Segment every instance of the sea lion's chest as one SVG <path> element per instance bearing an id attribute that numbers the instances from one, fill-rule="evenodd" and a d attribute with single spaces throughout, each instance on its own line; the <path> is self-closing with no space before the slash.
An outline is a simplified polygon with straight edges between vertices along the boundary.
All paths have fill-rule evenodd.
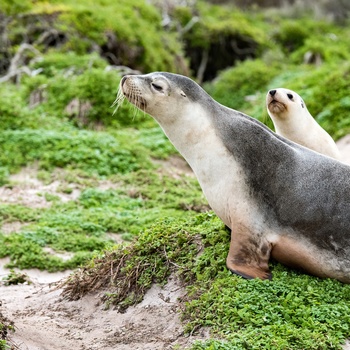
<path id="1" fill-rule="evenodd" d="M 195 144 L 189 145 L 184 155 L 186 159 L 195 173 L 201 187 L 211 207 L 227 226 L 231 226 L 232 221 L 232 217 L 237 212 L 243 213 L 249 211 L 249 207 L 253 205 L 252 201 L 249 197 L 249 190 L 247 186 L 244 169 L 236 160 L 233 154 L 226 148 L 221 140 L 214 131 L 206 134 L 205 142 L 200 142 Z"/>

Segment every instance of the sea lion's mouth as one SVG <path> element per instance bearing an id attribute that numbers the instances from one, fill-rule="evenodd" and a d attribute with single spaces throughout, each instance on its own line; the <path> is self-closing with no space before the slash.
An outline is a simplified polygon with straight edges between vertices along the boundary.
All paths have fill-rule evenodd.
<path id="1" fill-rule="evenodd" d="M 285 104 L 274 99 L 268 104 L 268 108 L 272 113 L 276 113 L 278 112 L 280 113 L 286 110 L 287 109 Z"/>
<path id="2" fill-rule="evenodd" d="M 147 103 L 145 99 L 141 96 L 133 94 L 129 94 L 124 92 L 124 95 L 130 103 L 134 104 L 135 106 L 144 111 L 146 109 L 147 105 Z"/>

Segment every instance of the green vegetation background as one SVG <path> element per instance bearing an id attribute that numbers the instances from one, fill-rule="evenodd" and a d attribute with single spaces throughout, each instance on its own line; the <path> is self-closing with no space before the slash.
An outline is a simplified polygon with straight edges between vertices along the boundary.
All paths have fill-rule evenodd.
<path id="1" fill-rule="evenodd" d="M 265 108 L 265 96 L 269 88 L 284 87 L 297 91 L 304 99 L 312 115 L 336 140 L 350 132 L 350 40 L 350 26 L 346 23 L 338 24 L 324 20 L 312 20 L 312 14 L 284 13 L 277 10 L 251 10 L 244 12 L 236 8 L 212 5 L 199 0 L 194 7 L 177 6 L 169 10 L 171 21 L 164 25 L 160 9 L 141 0 L 99 1 L 18 1 L 2 0 L 0 10 L 6 40 L 0 52 L 0 60 L 7 66 L 26 40 L 35 49 L 24 52 L 18 67 L 27 69 L 0 85 L 0 183 L 9 189 L 16 185 L 10 176 L 29 166 L 36 168 L 38 179 L 46 185 L 59 180 L 57 195 L 41 193 L 49 205 L 40 209 L 18 204 L 0 203 L 0 223 L 22 222 L 22 228 L 10 235 L 0 232 L 0 257 L 10 257 L 10 268 L 37 268 L 50 271 L 73 269 L 84 265 L 91 276 L 97 275 L 111 259 L 122 261 L 121 268 L 105 300 L 122 308 L 140 300 L 152 283 L 165 283 L 170 273 L 177 273 L 188 290 L 188 299 L 183 301 L 183 318 L 189 333 L 203 326 L 211 328 L 212 340 L 194 345 L 192 349 L 339 349 L 343 341 L 350 336 L 350 288 L 338 282 L 313 278 L 272 263 L 273 281 L 246 281 L 229 273 L 224 266 L 230 237 L 223 225 L 209 209 L 195 178 L 172 172 L 161 164 L 178 154 L 155 122 L 147 115 L 139 113 L 125 103 L 114 114 L 111 106 L 115 99 L 122 70 L 114 65 L 126 66 L 144 73 L 160 70 L 186 74 L 201 82 L 204 88 L 219 102 L 249 114 L 271 126 Z M 84 294 L 86 286 L 73 277 L 65 292 L 73 298 Z M 63 203 L 59 194 L 70 194 L 76 189 L 81 192 L 78 198 Z M 204 74 L 198 67 L 206 55 L 210 56 Z M 69 259 L 63 259 L 51 252 L 71 254 Z M 122 280 L 131 281 L 133 288 L 126 290 Z M 122 245 L 115 243 L 116 236 L 129 243 Z M 75 101 L 77 107 L 67 108 Z"/>

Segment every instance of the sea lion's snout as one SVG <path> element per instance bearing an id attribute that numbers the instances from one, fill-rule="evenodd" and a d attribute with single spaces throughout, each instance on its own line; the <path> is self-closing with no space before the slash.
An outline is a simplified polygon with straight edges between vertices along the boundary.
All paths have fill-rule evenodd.
<path id="1" fill-rule="evenodd" d="M 286 109 L 287 108 L 284 102 L 283 96 L 281 94 L 278 90 L 279 89 L 272 89 L 270 90 L 269 90 L 266 96 L 266 103 L 268 111 L 272 113 L 277 114 L 283 113 Z"/>
<path id="2" fill-rule="evenodd" d="M 132 75 L 124 75 L 120 82 L 120 89 L 122 93 L 127 100 L 133 104 L 138 108 L 143 111 L 145 111 L 147 106 L 147 102 L 144 96 L 143 95 L 143 88 L 137 84 L 138 76 Z"/>
<path id="3" fill-rule="evenodd" d="M 121 80 L 120 85 L 121 83 L 121 86 L 122 88 L 125 82 L 128 78 L 128 75 L 125 75 Z"/>

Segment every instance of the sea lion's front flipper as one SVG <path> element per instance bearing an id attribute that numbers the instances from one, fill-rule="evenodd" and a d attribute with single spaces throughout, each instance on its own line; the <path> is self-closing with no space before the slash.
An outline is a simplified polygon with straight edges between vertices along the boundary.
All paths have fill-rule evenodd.
<path id="1" fill-rule="evenodd" d="M 272 279 L 272 275 L 269 269 L 268 263 L 272 245 L 265 241 L 260 237 L 254 237 L 246 228 L 238 230 L 234 228 L 231 233 L 231 238 L 230 247 L 226 263 L 227 267 L 230 271 L 247 279 L 259 278 L 262 279 Z"/>

